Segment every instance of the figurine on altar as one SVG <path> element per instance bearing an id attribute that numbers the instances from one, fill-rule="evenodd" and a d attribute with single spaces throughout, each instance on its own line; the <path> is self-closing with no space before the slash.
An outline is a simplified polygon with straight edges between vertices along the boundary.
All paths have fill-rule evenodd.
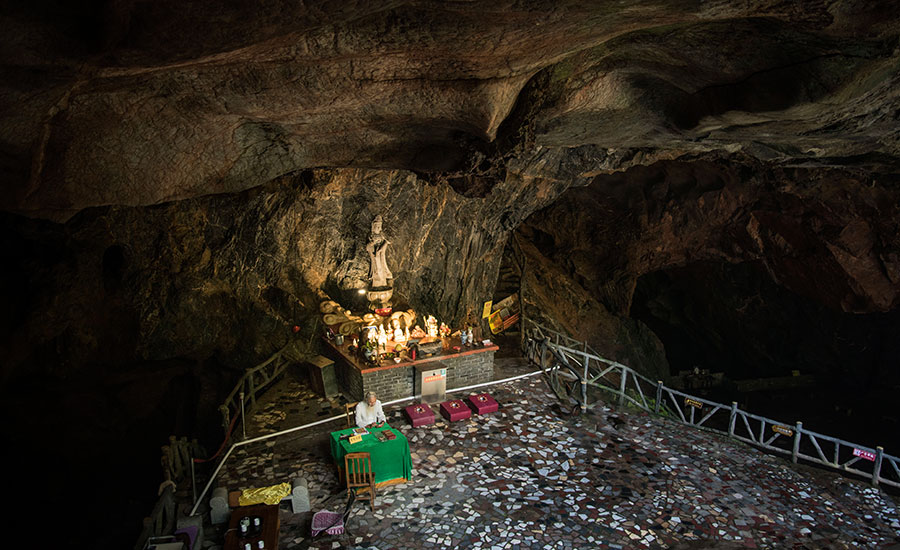
<path id="1" fill-rule="evenodd" d="M 442 323 L 441 322 L 439 331 L 442 338 L 448 338 L 450 335 L 451 331 L 449 327 L 444 323 Z"/>
<path id="2" fill-rule="evenodd" d="M 471 326 L 470 325 L 466 331 L 467 339 L 466 337 L 469 346 L 473 346 L 475 342 L 474 339 L 474 335 L 473 330 Z"/>
<path id="3" fill-rule="evenodd" d="M 437 320 L 432 316 L 430 315 L 426 317 L 426 326 L 427 336 L 436 338 L 438 335 L 438 325 Z"/>
<path id="4" fill-rule="evenodd" d="M 403 331 L 400 327 L 400 323 L 399 319 L 395 319 L 391 321 L 393 328 L 393 341 L 397 343 L 402 343 L 408 341 L 408 335 L 404 335 Z"/>
<path id="5" fill-rule="evenodd" d="M 411 337 L 413 338 L 420 339 L 426 337 L 427 333 L 418 325 L 416 325 L 413 329 L 411 333 Z"/>
<path id="6" fill-rule="evenodd" d="M 379 325 L 377 338 L 378 346 L 384 351 L 386 351 L 386 346 L 388 339 L 387 334 L 385 330 L 383 325 Z"/>

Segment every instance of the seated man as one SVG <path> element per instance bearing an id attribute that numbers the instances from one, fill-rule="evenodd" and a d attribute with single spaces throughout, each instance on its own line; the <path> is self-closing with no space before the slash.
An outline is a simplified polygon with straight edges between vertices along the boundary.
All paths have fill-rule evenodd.
<path id="1" fill-rule="evenodd" d="M 367 428 L 374 427 L 381 427 L 386 423 L 386 418 L 383 411 L 381 402 L 377 398 L 375 392 L 366 392 L 365 400 L 360 402 L 356 408 L 356 422 L 359 427 Z"/>

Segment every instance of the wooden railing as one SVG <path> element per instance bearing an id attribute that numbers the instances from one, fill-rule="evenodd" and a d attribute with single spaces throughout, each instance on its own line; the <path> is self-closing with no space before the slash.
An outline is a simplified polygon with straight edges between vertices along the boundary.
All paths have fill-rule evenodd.
<path id="1" fill-rule="evenodd" d="M 176 506 L 174 498 L 175 485 L 171 482 L 166 482 L 163 486 L 162 491 L 149 517 L 144 519 L 144 526 L 135 546 L 135 550 L 142 550 L 146 547 L 148 540 L 152 537 L 158 537 L 171 534 L 174 532 L 176 524 Z"/>
<path id="2" fill-rule="evenodd" d="M 285 369 L 290 364 L 302 360 L 296 349 L 295 341 L 290 341 L 265 361 L 245 371 L 244 375 L 240 378 L 219 408 L 222 415 L 223 428 L 227 439 L 229 435 L 229 429 L 232 419 L 241 413 L 249 413 L 255 409 L 258 394 L 262 393 Z M 246 422 L 242 417 L 241 421 Z"/>

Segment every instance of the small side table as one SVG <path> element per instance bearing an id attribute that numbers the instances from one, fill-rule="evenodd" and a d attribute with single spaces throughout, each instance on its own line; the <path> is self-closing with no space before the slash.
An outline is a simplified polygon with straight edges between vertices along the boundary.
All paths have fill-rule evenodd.
<path id="1" fill-rule="evenodd" d="M 225 536 L 224 550 L 244 550 L 244 545 L 249 542 L 253 550 L 258 550 L 258 541 L 263 540 L 265 550 L 278 550 L 280 526 L 279 505 L 271 505 L 259 504 L 248 506 L 242 506 L 233 509 L 229 523 L 229 529 Z M 257 516 L 261 518 L 261 532 L 255 535 L 251 534 L 247 537 L 241 537 L 239 525 L 241 518 L 246 516 L 251 518 Z"/>

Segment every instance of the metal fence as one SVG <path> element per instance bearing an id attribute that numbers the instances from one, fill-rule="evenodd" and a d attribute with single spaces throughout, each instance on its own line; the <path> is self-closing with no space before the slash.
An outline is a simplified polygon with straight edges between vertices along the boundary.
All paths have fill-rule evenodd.
<path id="1" fill-rule="evenodd" d="M 620 405 L 630 404 L 646 411 L 665 416 L 674 421 L 717 432 L 789 458 L 795 463 L 801 460 L 867 478 L 875 485 L 883 484 L 900 488 L 900 458 L 886 454 L 881 446 L 875 449 L 805 429 L 801 422 L 788 424 L 740 410 L 735 402 L 725 405 L 667 387 L 660 381 L 653 381 L 618 362 L 604 358 L 588 345 L 527 319 L 525 323 L 526 333 L 523 352 L 527 358 L 540 366 L 552 390 L 564 402 L 587 409 L 600 392 L 614 395 Z"/>

